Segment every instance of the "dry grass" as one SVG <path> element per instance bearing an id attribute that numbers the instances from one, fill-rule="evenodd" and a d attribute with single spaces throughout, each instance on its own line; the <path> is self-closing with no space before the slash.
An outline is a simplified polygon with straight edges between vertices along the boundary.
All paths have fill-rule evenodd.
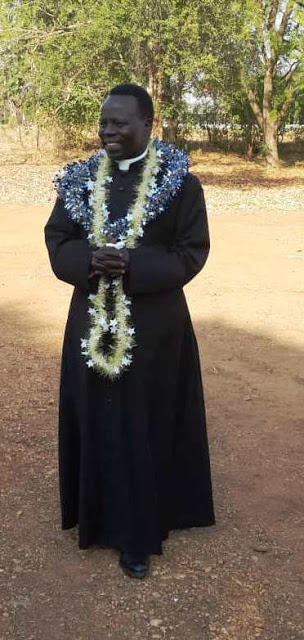
<path id="1" fill-rule="evenodd" d="M 82 149 L 73 144 L 73 139 L 71 135 L 69 141 L 66 134 L 65 136 L 63 131 L 55 127 L 38 128 L 36 125 L 22 127 L 0 126 L 0 139 L 1 161 L 1 165 L 44 164 L 48 164 L 52 165 L 57 164 L 61 165 L 71 160 L 87 156 L 86 149 L 91 149 L 98 144 L 98 138 L 90 134 L 86 131 L 83 131 L 83 136 L 84 144 Z"/>

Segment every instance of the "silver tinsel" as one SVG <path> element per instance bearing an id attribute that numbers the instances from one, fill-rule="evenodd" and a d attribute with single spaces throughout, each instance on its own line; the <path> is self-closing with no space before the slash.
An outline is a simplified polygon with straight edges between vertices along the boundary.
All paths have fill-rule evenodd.
<path id="1" fill-rule="evenodd" d="M 100 157 L 105 152 L 99 151 L 87 160 L 77 162 L 68 165 L 54 177 L 54 184 L 59 197 L 63 200 L 69 218 L 78 223 L 90 234 L 93 212 L 89 202 L 97 171 Z M 186 153 L 156 139 L 152 142 L 155 147 L 161 160 L 160 169 L 155 186 L 151 193 L 147 195 L 143 220 L 143 226 L 149 221 L 154 219 L 159 215 L 165 213 L 172 199 L 180 189 L 189 169 L 189 161 Z M 128 221 L 127 217 L 131 210 L 127 210 L 121 218 L 114 222 L 107 221 L 105 232 L 118 240 L 121 234 L 125 234 L 128 227 Z"/>

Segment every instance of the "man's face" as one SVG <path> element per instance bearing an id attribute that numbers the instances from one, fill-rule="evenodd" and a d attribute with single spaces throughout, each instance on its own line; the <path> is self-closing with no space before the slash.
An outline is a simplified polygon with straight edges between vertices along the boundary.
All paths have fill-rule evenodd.
<path id="1" fill-rule="evenodd" d="M 145 151 L 151 131 L 151 121 L 142 117 L 139 111 L 137 101 L 134 96 L 118 95 L 113 95 L 106 99 L 102 109 L 101 114 L 99 134 L 102 144 L 110 158 L 114 160 L 120 160 L 139 156 Z"/>

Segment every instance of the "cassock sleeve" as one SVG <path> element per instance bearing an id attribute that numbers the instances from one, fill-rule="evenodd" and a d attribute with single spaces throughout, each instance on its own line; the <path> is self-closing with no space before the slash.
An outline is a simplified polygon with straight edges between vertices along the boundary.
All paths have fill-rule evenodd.
<path id="1" fill-rule="evenodd" d="M 199 180 L 194 176 L 190 174 L 186 180 L 177 206 L 175 231 L 174 236 L 168 247 L 162 245 L 156 246 L 141 246 L 130 250 L 130 264 L 129 271 L 125 279 L 126 291 L 131 295 L 149 294 L 172 289 L 181 288 L 195 276 L 203 267 L 207 259 L 210 248 L 210 243 L 207 216 L 204 195 Z"/>
<path id="2" fill-rule="evenodd" d="M 92 254 L 92 250 L 86 240 L 80 237 L 80 231 L 78 225 L 72 222 L 68 217 L 64 207 L 64 202 L 58 198 L 50 217 L 45 227 L 45 237 L 52 268 L 56 276 L 60 279 L 85 291 L 89 290 L 89 271 Z"/>

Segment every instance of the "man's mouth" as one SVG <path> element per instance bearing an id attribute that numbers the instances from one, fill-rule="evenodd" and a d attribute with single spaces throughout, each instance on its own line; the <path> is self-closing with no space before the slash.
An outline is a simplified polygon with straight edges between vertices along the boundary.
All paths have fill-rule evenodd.
<path id="1" fill-rule="evenodd" d="M 121 144 L 117 142 L 109 142 L 105 143 L 105 149 L 109 151 L 117 151 L 121 149 Z"/>

